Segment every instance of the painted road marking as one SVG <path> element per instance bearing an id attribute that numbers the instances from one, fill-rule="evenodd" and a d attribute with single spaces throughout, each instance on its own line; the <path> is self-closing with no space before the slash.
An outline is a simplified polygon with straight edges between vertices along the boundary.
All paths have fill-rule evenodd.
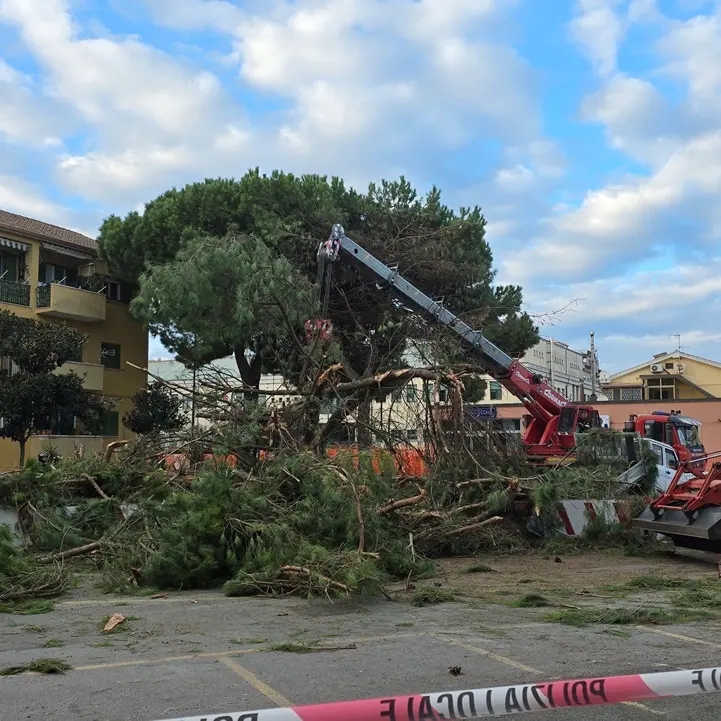
<path id="1" fill-rule="evenodd" d="M 640 702 L 635 702 L 627 701 L 620 704 L 642 710 L 654 715 L 663 716 L 669 715 L 664 712 L 653 709 Z"/>
<path id="2" fill-rule="evenodd" d="M 515 669 L 534 674 L 543 675 L 542 671 L 515 661 L 473 644 L 469 644 L 452 638 L 447 638 L 440 634 L 432 633 L 431 636 L 447 643 L 470 651 L 499 662 Z"/>
<path id="3" fill-rule="evenodd" d="M 235 673 L 254 688 L 269 699 L 278 706 L 283 708 L 292 706 L 291 701 L 257 677 L 249 670 L 239 664 L 230 657 L 227 656 L 223 657 L 219 657 L 218 661 Z"/>
<path id="4" fill-rule="evenodd" d="M 123 597 L 113 598 L 111 602 L 107 599 L 98 599 L 67 601 L 60 602 L 55 605 L 57 609 L 76 607 L 94 606 L 127 605 L 135 605 L 153 600 L 153 605 L 158 605 L 182 602 L 190 604 L 195 601 L 198 605 L 206 601 L 216 601 L 221 600 L 238 604 L 246 604 L 248 603 L 231 597 L 220 595 L 213 595 L 211 596 L 203 596 L 193 599 L 189 596 L 185 597 L 169 597 L 165 599 L 153 599 L 149 596 Z"/>
<path id="5" fill-rule="evenodd" d="M 429 635 L 445 642 L 473 652 L 485 657 L 492 659 L 518 670 L 543 676 L 544 672 L 490 651 L 473 644 L 469 644 L 450 638 L 445 638 L 443 634 L 439 633 L 433 633 Z M 665 712 L 658 711 L 650 708 L 644 704 L 636 702 L 620 702 L 624 705 L 639 709 L 654 715 L 667 716 Z"/>
<path id="6" fill-rule="evenodd" d="M 646 627 L 636 627 L 646 631 L 671 638 L 714 648 L 721 648 L 721 644 L 715 643 L 701 639 L 680 634 L 664 631 L 656 628 Z"/>
<path id="7" fill-rule="evenodd" d="M 143 665 L 168 663 L 201 658 L 220 658 L 261 652 L 261 649 L 242 649 L 224 652 L 207 652 L 147 659 L 139 659 L 127 661 L 95 664 L 74 667 L 73 671 L 84 671 L 108 669 Z"/>

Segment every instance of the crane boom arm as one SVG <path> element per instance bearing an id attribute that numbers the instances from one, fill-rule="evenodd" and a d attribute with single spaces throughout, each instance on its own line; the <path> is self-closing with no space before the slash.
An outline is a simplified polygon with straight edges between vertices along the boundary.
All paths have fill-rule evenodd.
<path id="1" fill-rule="evenodd" d="M 377 259 L 346 235 L 342 225 L 334 225 L 330 237 L 319 249 L 319 268 L 327 261 L 334 262 L 341 256 L 360 269 L 404 305 L 446 327 L 458 337 L 467 353 L 483 365 L 490 375 L 521 400 L 531 415 L 543 424 L 560 415 L 562 409 L 570 404 L 546 383 L 543 377 L 525 368 L 517 359 L 513 359 L 489 340 L 479 331 L 472 328 L 437 301 L 428 296 L 409 282 L 395 270 Z"/>

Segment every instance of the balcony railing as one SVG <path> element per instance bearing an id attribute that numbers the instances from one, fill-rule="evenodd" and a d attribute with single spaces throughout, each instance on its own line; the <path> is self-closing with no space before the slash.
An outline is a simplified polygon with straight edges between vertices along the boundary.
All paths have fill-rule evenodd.
<path id="1" fill-rule="evenodd" d="M 49 284 L 45 286 L 39 286 L 37 289 L 37 297 L 36 299 L 37 307 L 49 307 L 51 298 L 51 289 Z"/>
<path id="2" fill-rule="evenodd" d="M 25 306 L 30 306 L 30 286 L 22 283 L 4 280 L 0 280 L 0 303 L 8 303 Z"/>

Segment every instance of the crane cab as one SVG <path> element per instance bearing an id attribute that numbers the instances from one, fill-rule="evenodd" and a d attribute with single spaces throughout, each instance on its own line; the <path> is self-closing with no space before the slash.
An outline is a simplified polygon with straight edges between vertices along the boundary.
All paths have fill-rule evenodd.
<path id="1" fill-rule="evenodd" d="M 578 406 L 568 405 L 560 410 L 557 429 L 557 433 L 566 435 L 575 436 L 576 433 L 584 433 L 602 426 L 599 411 L 589 406 Z"/>

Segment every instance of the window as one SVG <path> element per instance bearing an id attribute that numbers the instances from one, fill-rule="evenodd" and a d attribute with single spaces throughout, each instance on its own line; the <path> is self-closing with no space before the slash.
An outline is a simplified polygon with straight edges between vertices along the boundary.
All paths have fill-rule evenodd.
<path id="1" fill-rule="evenodd" d="M 411 383 L 406 386 L 406 401 L 413 402 L 419 399 L 419 392 L 417 387 Z"/>
<path id="2" fill-rule="evenodd" d="M 106 281 L 106 295 L 108 300 L 120 302 L 121 298 L 121 287 L 120 283 L 113 281 Z"/>
<path id="3" fill-rule="evenodd" d="M 673 370 L 674 368 L 674 363 L 672 362 L 668 362 L 664 363 L 664 368 L 667 370 Z"/>
<path id="4" fill-rule="evenodd" d="M 502 400 L 502 388 L 500 384 L 496 381 L 490 381 L 490 400 Z"/>
<path id="5" fill-rule="evenodd" d="M 657 445 L 652 443 L 653 444 L 649 444 L 652 450 L 656 456 L 657 461 L 657 465 L 663 465 L 663 458 L 662 451 L 661 447 Z"/>
<path id="6" fill-rule="evenodd" d="M 119 411 L 108 411 L 102 415 L 98 422 L 89 427 L 88 431 L 93 435 L 108 437 L 115 437 L 119 436 Z"/>
<path id="7" fill-rule="evenodd" d="M 439 402 L 446 402 L 448 399 L 448 392 L 447 387 L 443 386 L 439 388 Z"/>
<path id="8" fill-rule="evenodd" d="M 666 448 L 664 453 L 666 462 L 665 466 L 671 469 L 676 469 L 678 466 L 678 462 L 677 457 L 675 451 Z"/>
<path id="9" fill-rule="evenodd" d="M 119 344 L 107 343 L 101 342 L 100 363 L 107 368 L 120 369 L 121 367 L 121 347 Z"/>
<path id="10" fill-rule="evenodd" d="M 0 279 L 11 282 L 17 282 L 19 278 L 18 274 L 19 266 L 19 256 L 4 252 L 0 252 Z"/>
<path id="11" fill-rule="evenodd" d="M 613 389 L 613 396 L 612 400 L 629 401 L 638 401 L 643 399 L 643 389 L 639 387 L 629 387 L 627 388 Z"/>
<path id="12" fill-rule="evenodd" d="M 646 400 L 671 400 L 675 398 L 675 378 L 650 378 L 645 381 Z"/>
<path id="13" fill-rule="evenodd" d="M 406 440 L 409 442 L 416 442 L 418 439 L 418 431 L 415 429 L 411 429 L 407 431 L 406 432 Z"/>
<path id="14" fill-rule="evenodd" d="M 40 265 L 39 279 L 41 283 L 58 283 L 62 281 L 64 285 L 76 287 L 78 283 L 78 277 L 77 268 L 61 266 L 50 263 L 41 262 Z"/>

